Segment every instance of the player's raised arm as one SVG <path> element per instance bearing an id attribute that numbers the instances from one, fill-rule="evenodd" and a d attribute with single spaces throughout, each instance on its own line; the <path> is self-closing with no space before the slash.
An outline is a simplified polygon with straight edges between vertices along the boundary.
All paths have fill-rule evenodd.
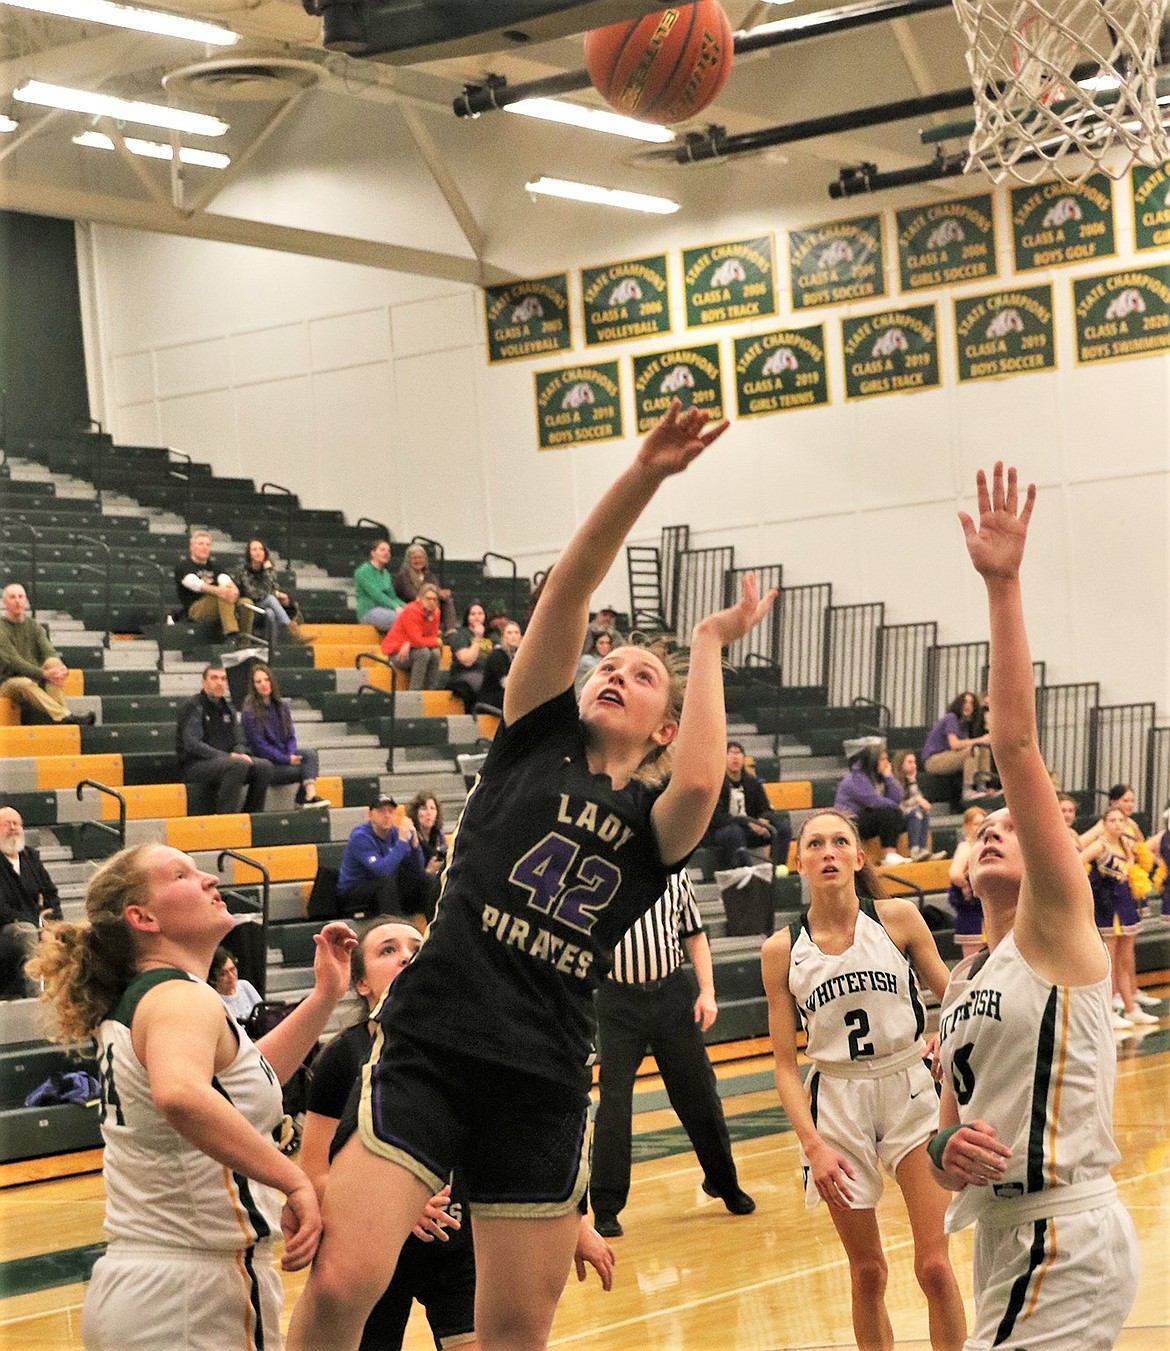
<path id="1" fill-rule="evenodd" d="M 645 438 L 633 463 L 619 475 L 583 522 L 551 570 L 509 675 L 504 700 L 504 718 L 509 725 L 532 709 L 568 688 L 573 682 L 587 626 L 589 599 L 607 574 L 623 542 L 662 482 L 683 470 L 727 429 L 726 421 L 708 427 L 708 414 L 695 408 L 682 409 L 676 399 L 669 410 Z"/>
<path id="2" fill-rule="evenodd" d="M 971 562 L 986 584 L 990 623 L 990 669 L 991 747 L 1008 805 L 1011 827 L 1018 837 L 1025 869 L 1014 925 L 1018 946 L 1026 957 L 1045 953 L 1052 978 L 1071 983 L 1098 978 L 1104 955 L 1094 926 L 1091 891 L 1080 859 L 1062 817 L 1056 794 L 1039 747 L 1032 663 L 1023 614 L 1020 573 L 1036 489 L 1029 484 L 1021 506 L 1017 470 L 995 463 L 990 490 L 985 472 L 977 473 L 978 524 L 967 513 L 959 513 Z M 994 816 L 979 829 L 981 835 L 994 827 Z"/>

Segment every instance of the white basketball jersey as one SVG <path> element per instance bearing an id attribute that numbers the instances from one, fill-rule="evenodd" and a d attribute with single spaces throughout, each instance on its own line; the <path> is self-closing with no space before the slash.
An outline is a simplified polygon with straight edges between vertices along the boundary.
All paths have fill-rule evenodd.
<path id="1" fill-rule="evenodd" d="M 876 1068 L 875 1063 L 910 1051 L 920 1039 L 925 1025 L 925 1014 L 911 965 L 883 928 L 872 901 L 863 898 L 855 924 L 853 944 L 840 955 L 825 954 L 810 937 L 806 915 L 790 927 L 792 937 L 788 984 L 807 1029 L 807 1054 L 821 1069 Z"/>
<path id="2" fill-rule="evenodd" d="M 939 1018 L 943 1070 L 958 1099 L 960 1121 L 981 1119 L 993 1125 L 1012 1154 L 1002 1181 L 993 1187 L 965 1187 L 948 1208 L 947 1227 L 951 1233 L 973 1222 L 997 1198 L 1017 1197 L 1104 1176 L 1121 1157 L 1111 1134 L 1116 1062 L 1110 1025 L 1110 975 L 1090 986 L 1065 987 L 1046 982 L 1024 961 L 1010 932 L 991 953 L 980 952 L 960 963 L 951 974 Z"/>
<path id="3" fill-rule="evenodd" d="M 195 1148 L 168 1123 L 152 1099 L 147 1073 L 133 1049 L 130 1027 L 137 1004 L 147 991 L 166 979 L 195 978 L 174 969 L 145 972 L 132 983 L 114 1013 L 98 1029 L 106 1190 L 107 1196 L 104 1228 L 107 1239 L 218 1250 L 239 1250 L 280 1233 L 281 1193 L 231 1170 Z M 274 1072 L 244 1031 L 232 1023 L 240 1043 L 236 1058 L 212 1079 L 213 1086 L 263 1135 L 270 1135 L 283 1116 L 281 1091 Z"/>

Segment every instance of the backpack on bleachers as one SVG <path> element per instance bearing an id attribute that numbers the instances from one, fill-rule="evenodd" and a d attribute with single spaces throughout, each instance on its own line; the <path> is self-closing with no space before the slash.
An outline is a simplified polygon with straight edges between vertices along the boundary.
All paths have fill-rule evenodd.
<path id="1" fill-rule="evenodd" d="M 340 914 L 338 891 L 339 870 L 323 864 L 318 867 L 306 905 L 306 918 L 317 920 L 329 920 L 339 918 Z"/>

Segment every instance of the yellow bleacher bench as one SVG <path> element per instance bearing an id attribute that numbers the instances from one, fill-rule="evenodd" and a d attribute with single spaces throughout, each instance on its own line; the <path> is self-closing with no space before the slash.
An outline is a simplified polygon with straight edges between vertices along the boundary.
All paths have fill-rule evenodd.
<path id="1" fill-rule="evenodd" d="M 247 853 L 268 868 L 271 882 L 300 881 L 313 878 L 317 870 L 317 847 L 311 843 L 290 845 L 252 848 Z M 236 885 L 255 885 L 261 881 L 260 875 L 254 868 L 237 860 L 232 860 L 231 882 Z"/>
<path id="2" fill-rule="evenodd" d="M 179 783 L 126 786 L 120 790 L 126 801 L 127 820 L 164 819 L 187 816 L 186 786 Z M 118 815 L 118 804 L 112 797 L 102 795 L 102 818 L 108 820 L 116 819 Z"/>
<path id="3" fill-rule="evenodd" d="M 7 758 L 78 755 L 80 751 L 80 729 L 74 725 L 46 724 L 48 725 L 10 726 L 0 727 L 0 758 Z"/>
<path id="4" fill-rule="evenodd" d="M 764 788 L 772 810 L 798 810 L 812 807 L 812 784 L 807 781 L 785 781 L 783 782 L 764 782 Z"/>
<path id="5" fill-rule="evenodd" d="M 251 846 L 251 819 L 249 815 L 241 813 L 194 816 L 169 819 L 166 823 L 166 839 L 168 845 L 186 852 L 211 850 L 227 848 L 245 849 Z"/>

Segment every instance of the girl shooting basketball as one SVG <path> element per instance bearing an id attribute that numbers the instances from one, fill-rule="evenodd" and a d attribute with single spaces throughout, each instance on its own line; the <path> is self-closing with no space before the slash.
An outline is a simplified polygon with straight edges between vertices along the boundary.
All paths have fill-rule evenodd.
<path id="1" fill-rule="evenodd" d="M 290 1348 L 336 1351 L 356 1347 L 368 1310 L 387 1285 L 404 1240 L 457 1163 L 469 1198 L 477 1262 L 476 1328 L 484 1350 L 544 1347 L 572 1259 L 587 1176 L 585 1133 L 593 1026 L 591 993 L 608 968 L 616 940 L 655 900 L 698 842 L 714 807 L 724 772 L 725 721 L 720 652 L 759 622 L 775 597 L 758 598 L 753 576 L 746 579 L 739 604 L 704 618 L 693 631 L 685 709 L 671 671 L 645 648 L 619 647 L 596 666 L 576 703 L 572 687 L 588 618 L 588 604 L 640 514 L 666 479 L 682 471 L 726 429 L 676 401 L 573 537 L 547 581 L 509 675 L 500 730 L 464 812 L 436 919 L 418 955 L 383 999 L 361 1096 L 341 1122 L 323 1206 L 324 1240 L 290 1330 Z M 673 748 L 672 775 L 665 789 L 656 784 L 668 746 Z"/>

